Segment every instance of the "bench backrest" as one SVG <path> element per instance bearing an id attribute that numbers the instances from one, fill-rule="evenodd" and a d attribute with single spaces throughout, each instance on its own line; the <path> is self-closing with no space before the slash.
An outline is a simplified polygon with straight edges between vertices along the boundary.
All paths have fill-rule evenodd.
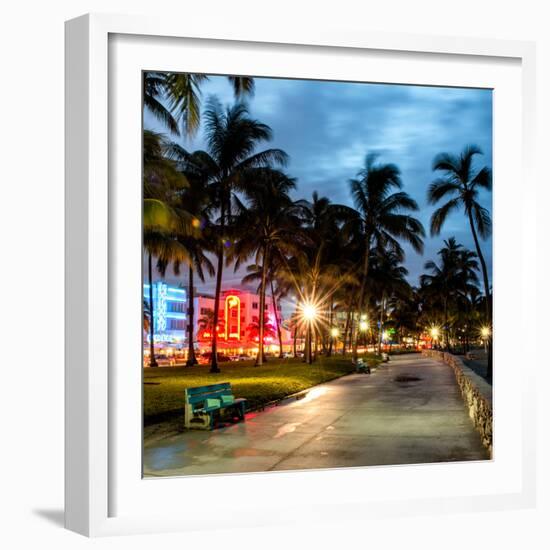
<path id="1" fill-rule="evenodd" d="M 232 392 L 230 383 L 222 383 L 219 384 L 189 388 L 185 389 L 185 402 L 195 408 L 196 405 L 201 405 L 208 398 L 220 399 L 222 395 L 232 395 Z"/>

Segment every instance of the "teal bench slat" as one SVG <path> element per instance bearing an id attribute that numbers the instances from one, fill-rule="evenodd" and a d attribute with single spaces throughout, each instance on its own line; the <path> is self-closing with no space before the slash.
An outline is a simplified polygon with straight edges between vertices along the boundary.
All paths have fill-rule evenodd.
<path id="1" fill-rule="evenodd" d="M 231 391 L 230 383 L 223 383 L 219 384 L 211 385 L 197 387 L 187 388 L 188 395 L 192 395 L 199 394 L 209 393 L 220 390 L 227 390 Z"/>

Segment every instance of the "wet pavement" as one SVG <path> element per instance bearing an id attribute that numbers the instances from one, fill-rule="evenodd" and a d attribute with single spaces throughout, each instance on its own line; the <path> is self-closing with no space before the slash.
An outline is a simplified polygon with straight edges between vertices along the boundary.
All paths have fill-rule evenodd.
<path id="1" fill-rule="evenodd" d="M 454 461 L 483 460 L 489 458 L 469 418 L 450 367 L 437 361 L 416 355 L 396 357 L 370 375 L 355 374 L 312 388 L 305 398 L 267 409 L 262 412 L 247 414 L 246 421 L 211 431 L 189 431 L 145 445 L 144 453 L 144 476 L 170 476 L 202 474 L 251 472 L 378 465 L 412 464 Z"/>

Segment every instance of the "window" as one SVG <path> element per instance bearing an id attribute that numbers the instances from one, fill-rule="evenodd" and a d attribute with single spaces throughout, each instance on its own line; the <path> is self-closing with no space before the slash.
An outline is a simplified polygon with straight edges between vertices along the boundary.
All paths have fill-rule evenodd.
<path id="1" fill-rule="evenodd" d="M 168 305 L 168 311 L 173 312 L 179 312 L 183 313 L 185 311 L 184 304 L 183 302 L 169 302 Z"/>
<path id="2" fill-rule="evenodd" d="M 170 330 L 184 330 L 185 326 L 185 321 L 181 319 L 170 319 L 170 323 L 169 326 Z"/>
<path id="3" fill-rule="evenodd" d="M 209 311 L 209 308 L 201 308 L 200 310 L 200 314 L 203 315 L 207 315 Z"/>
<path id="4" fill-rule="evenodd" d="M 252 304 L 252 308 L 254 309 L 258 309 L 258 302 L 253 302 Z"/>

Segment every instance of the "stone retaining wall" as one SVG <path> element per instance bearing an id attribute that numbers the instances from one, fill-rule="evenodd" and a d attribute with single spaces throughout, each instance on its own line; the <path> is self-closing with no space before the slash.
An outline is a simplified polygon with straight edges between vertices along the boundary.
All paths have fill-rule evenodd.
<path id="1" fill-rule="evenodd" d="M 493 444 L 492 434 L 493 430 L 492 395 L 492 386 L 463 363 L 463 361 L 458 357 L 445 352 L 433 350 L 424 350 L 423 355 L 436 358 L 448 364 L 453 370 L 463 398 L 468 410 L 471 419 L 476 429 L 480 434 L 483 445 L 488 449 L 491 457 Z"/>

